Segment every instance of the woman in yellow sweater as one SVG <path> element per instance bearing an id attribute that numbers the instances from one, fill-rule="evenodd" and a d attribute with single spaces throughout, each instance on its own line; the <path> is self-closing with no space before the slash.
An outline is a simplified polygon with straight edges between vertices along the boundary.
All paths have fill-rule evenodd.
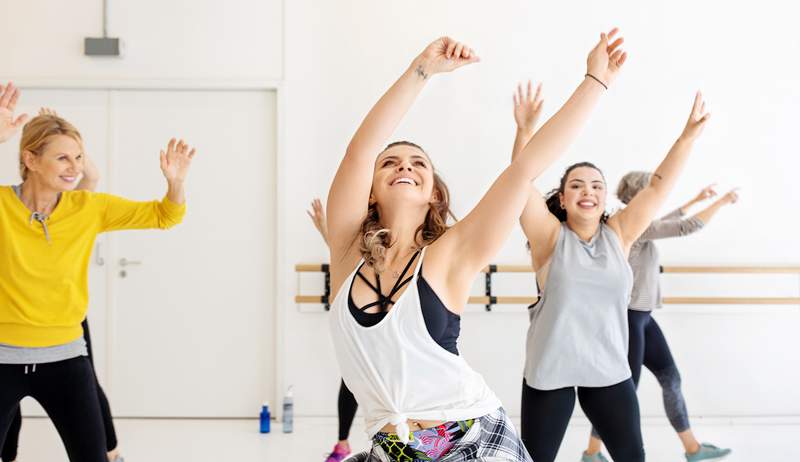
<path id="1" fill-rule="evenodd" d="M 71 462 L 106 462 L 106 441 L 93 373 L 81 327 L 88 305 L 88 264 L 96 235 L 102 232 L 126 229 L 168 228 L 180 222 L 185 214 L 184 184 L 195 151 L 182 141 L 171 140 L 160 156 L 161 169 L 167 181 L 167 195 L 160 201 L 136 202 L 107 194 L 73 190 L 83 171 L 83 145 L 81 135 L 73 125 L 58 116 L 45 114 L 34 118 L 24 126 L 20 144 L 20 172 L 23 181 L 21 185 L 0 187 L 0 442 L 4 439 L 19 402 L 25 395 L 35 398 L 48 413 L 60 435 Z M 26 120 L 24 116 L 13 117 L 19 91 L 9 84 L 0 94 L 0 142 L 7 140 Z"/>

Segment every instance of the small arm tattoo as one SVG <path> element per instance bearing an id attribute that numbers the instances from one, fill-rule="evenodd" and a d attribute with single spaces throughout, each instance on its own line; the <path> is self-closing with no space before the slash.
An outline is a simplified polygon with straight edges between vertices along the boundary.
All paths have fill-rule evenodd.
<path id="1" fill-rule="evenodd" d="M 423 69 L 422 65 L 418 65 L 418 66 L 414 72 L 424 80 L 428 80 L 427 79 L 429 76 L 429 74 L 425 73 L 424 69 Z"/>
<path id="2" fill-rule="evenodd" d="M 660 180 L 663 180 L 663 178 L 660 174 L 656 173 L 653 173 L 653 176 Z"/>

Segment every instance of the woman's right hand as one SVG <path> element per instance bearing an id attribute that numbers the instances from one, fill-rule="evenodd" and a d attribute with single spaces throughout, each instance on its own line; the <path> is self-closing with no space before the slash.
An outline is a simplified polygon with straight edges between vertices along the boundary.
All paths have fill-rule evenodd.
<path id="1" fill-rule="evenodd" d="M 10 83 L 4 88 L 0 84 L 0 143 L 4 142 L 13 136 L 17 129 L 22 126 L 28 121 L 28 114 L 22 114 L 14 119 L 14 112 L 16 104 L 20 94 L 20 90 Z"/>
<path id="2" fill-rule="evenodd" d="M 598 79 L 608 88 L 616 78 L 620 70 L 627 58 L 627 53 L 618 48 L 625 40 L 620 36 L 609 45 L 609 41 L 613 39 L 618 32 L 618 28 L 613 28 L 608 34 L 602 33 L 599 41 L 595 47 L 591 50 L 587 59 L 587 73 Z"/>
<path id="3" fill-rule="evenodd" d="M 470 47 L 463 43 L 456 41 L 449 37 L 441 37 L 427 46 L 414 62 L 414 72 L 426 79 L 431 75 L 439 73 L 450 72 L 460 67 L 480 61 L 480 59 Z"/>

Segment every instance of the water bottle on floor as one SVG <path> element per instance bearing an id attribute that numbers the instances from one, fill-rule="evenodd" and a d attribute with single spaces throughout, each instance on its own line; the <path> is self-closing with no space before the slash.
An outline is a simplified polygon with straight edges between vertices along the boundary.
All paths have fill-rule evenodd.
<path id="1" fill-rule="evenodd" d="M 260 433 L 270 433 L 270 417 L 271 419 L 269 408 L 269 402 L 264 402 L 260 415 Z"/>
<path id="2" fill-rule="evenodd" d="M 283 433 L 293 433 L 293 395 L 292 386 L 289 386 L 283 401 Z"/>

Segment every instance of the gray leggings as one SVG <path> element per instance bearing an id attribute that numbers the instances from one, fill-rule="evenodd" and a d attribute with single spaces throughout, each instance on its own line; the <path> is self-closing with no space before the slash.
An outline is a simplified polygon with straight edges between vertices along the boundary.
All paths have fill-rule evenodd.
<path id="1" fill-rule="evenodd" d="M 687 409 L 683 394 L 681 390 L 681 378 L 663 333 L 650 312 L 628 310 L 629 338 L 629 347 L 628 358 L 634 384 L 638 385 L 643 365 L 653 373 L 662 388 L 662 395 L 665 410 L 670 423 L 677 433 L 683 432 L 690 428 Z M 592 435 L 598 438 L 597 432 L 592 428 Z"/>

